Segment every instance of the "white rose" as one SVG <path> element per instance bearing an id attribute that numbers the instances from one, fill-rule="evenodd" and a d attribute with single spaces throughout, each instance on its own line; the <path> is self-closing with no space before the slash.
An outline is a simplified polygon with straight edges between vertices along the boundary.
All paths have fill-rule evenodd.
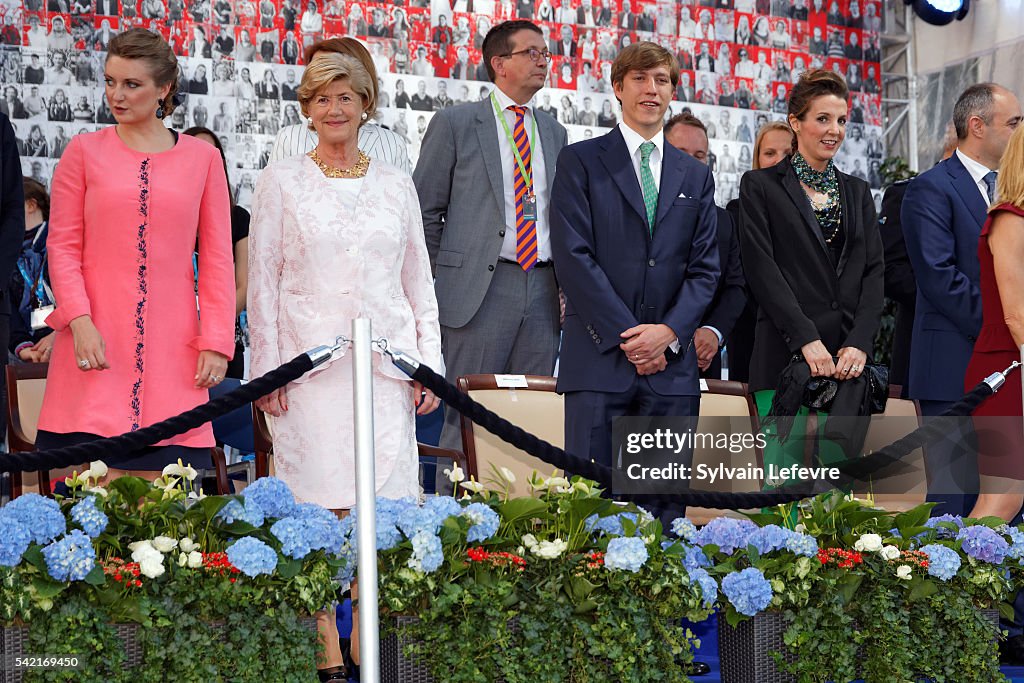
<path id="1" fill-rule="evenodd" d="M 880 556 L 887 561 L 892 561 L 898 559 L 900 556 L 900 550 L 896 546 L 890 545 L 885 545 L 879 552 Z"/>
<path id="2" fill-rule="evenodd" d="M 167 553 L 174 549 L 177 545 L 177 541 L 169 537 L 163 535 L 155 537 L 152 541 L 152 546 L 162 553 Z"/>
<path id="3" fill-rule="evenodd" d="M 527 534 L 522 537 L 522 542 L 525 547 L 532 550 L 538 544 L 537 540 L 533 534 Z"/>
<path id="4" fill-rule="evenodd" d="M 181 552 L 178 557 L 178 563 L 179 567 L 185 567 L 188 562 L 188 557 L 187 553 Z"/>
<path id="5" fill-rule="evenodd" d="M 165 568 L 161 560 L 153 559 L 147 559 L 140 562 L 140 572 L 148 578 L 156 578 L 165 573 Z"/>
<path id="6" fill-rule="evenodd" d="M 535 547 L 531 548 L 533 554 L 543 559 L 555 559 L 564 553 L 567 549 L 567 543 L 559 538 L 552 541 L 542 541 Z"/>
<path id="7" fill-rule="evenodd" d="M 149 540 L 132 543 L 129 547 L 132 551 L 132 560 L 141 564 L 143 561 L 148 560 L 162 561 L 162 554 L 153 547 Z"/>
<path id="8" fill-rule="evenodd" d="M 911 576 L 912 568 L 908 565 L 900 565 L 896 570 L 896 574 L 897 578 L 904 580 L 910 580 Z"/>
<path id="9" fill-rule="evenodd" d="M 98 480 L 106 476 L 108 472 L 108 468 L 103 461 L 99 460 L 90 463 L 90 469 L 94 478 Z"/>
<path id="10" fill-rule="evenodd" d="M 151 545 L 149 540 L 142 540 L 133 542 L 128 545 L 128 549 L 134 552 L 138 550 L 143 547 Z"/>
<path id="11" fill-rule="evenodd" d="M 178 542 L 178 545 L 181 550 L 186 553 L 190 553 L 198 548 L 198 544 L 194 542 L 191 538 L 185 537 Z"/>
<path id="12" fill-rule="evenodd" d="M 203 557 L 201 552 L 197 551 L 191 551 L 188 556 L 188 567 L 193 569 L 203 567 Z"/>
<path id="13" fill-rule="evenodd" d="M 457 483 L 465 480 L 465 473 L 456 462 L 451 469 L 445 469 L 443 472 L 452 483 Z"/>
<path id="14" fill-rule="evenodd" d="M 864 534 L 854 543 L 855 550 L 862 552 L 877 552 L 881 550 L 883 546 L 881 536 L 877 534 Z"/>

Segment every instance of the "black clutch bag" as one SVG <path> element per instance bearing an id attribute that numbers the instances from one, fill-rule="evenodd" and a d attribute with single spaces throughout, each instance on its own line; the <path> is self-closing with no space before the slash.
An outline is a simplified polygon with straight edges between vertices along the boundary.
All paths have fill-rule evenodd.
<path id="1" fill-rule="evenodd" d="M 867 381 L 867 406 L 870 414 L 878 414 L 884 412 L 886 406 L 889 390 L 889 370 L 887 366 L 867 363 L 861 377 Z M 802 405 L 810 409 L 825 412 L 829 412 L 840 387 L 840 382 L 834 378 L 826 377 L 811 377 L 805 382 L 802 400 Z"/>

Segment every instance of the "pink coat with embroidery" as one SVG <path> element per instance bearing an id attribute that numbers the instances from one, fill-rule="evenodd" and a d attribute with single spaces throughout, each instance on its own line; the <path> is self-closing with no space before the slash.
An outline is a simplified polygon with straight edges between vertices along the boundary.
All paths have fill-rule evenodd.
<path id="1" fill-rule="evenodd" d="M 172 150 L 150 154 L 137 152 L 124 145 L 114 127 L 73 137 L 54 172 L 48 242 L 49 273 L 58 308 L 46 320 L 56 333 L 38 429 L 60 433 L 81 432 L 112 436 L 149 425 L 208 401 L 208 391 L 193 387 L 199 350 L 214 350 L 231 357 L 234 350 L 234 312 L 235 292 L 230 227 L 230 200 L 221 158 L 214 146 L 182 134 Z M 78 369 L 70 321 L 89 314 L 104 340 L 109 370 L 84 372 Z M 197 447 L 214 446 L 212 430 L 208 424 L 162 443 Z M 197 310 L 192 255 L 199 236 L 199 304 L 202 321 Z"/>

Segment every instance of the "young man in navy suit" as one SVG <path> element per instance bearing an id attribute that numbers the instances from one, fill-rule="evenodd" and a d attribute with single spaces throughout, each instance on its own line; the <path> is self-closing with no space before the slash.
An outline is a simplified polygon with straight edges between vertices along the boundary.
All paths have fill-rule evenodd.
<path id="1" fill-rule="evenodd" d="M 608 134 L 568 146 L 559 154 L 550 205 L 551 245 L 557 277 L 567 299 L 557 391 L 565 394 L 565 443 L 568 453 L 610 466 L 618 459 L 619 447 L 613 444 L 612 419 L 619 416 L 697 416 L 700 401 L 697 357 L 692 340 L 720 278 L 713 179 L 708 167 L 667 144 L 661 127 L 679 77 L 674 55 L 652 42 L 639 42 L 624 49 L 614 61 L 611 78 L 614 93 L 622 107 L 622 122 Z"/>
<path id="2" fill-rule="evenodd" d="M 911 180 L 900 211 L 907 251 L 918 283 L 907 393 L 909 397 L 918 400 L 925 418 L 941 415 L 964 394 L 964 376 L 982 321 L 978 251 L 979 235 L 994 195 L 996 173 L 1010 136 L 1022 119 L 1021 106 L 1013 93 L 991 82 L 971 86 L 959 96 L 952 112 L 959 145 L 951 157 Z M 976 451 L 963 445 L 965 434 L 931 445 L 925 452 L 929 502 L 938 502 L 931 514 L 970 515 L 979 487 Z"/>

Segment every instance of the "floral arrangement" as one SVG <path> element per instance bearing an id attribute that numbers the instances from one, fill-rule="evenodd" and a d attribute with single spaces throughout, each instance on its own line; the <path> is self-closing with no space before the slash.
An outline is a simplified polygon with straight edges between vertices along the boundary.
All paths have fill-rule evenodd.
<path id="1" fill-rule="evenodd" d="M 55 500 L 34 494 L 22 495 L 0 510 L 0 627 L 27 627 L 33 652 L 82 653 L 85 665 L 76 671 L 45 671 L 45 679 L 87 681 L 163 681 L 171 659 L 177 680 L 286 680 L 314 675 L 317 641 L 315 632 L 300 620 L 332 602 L 337 588 L 335 577 L 341 565 L 342 524 L 334 514 L 316 505 L 297 503 L 287 485 L 275 478 L 262 478 L 246 488 L 242 496 L 206 496 L 194 487 L 197 471 L 179 462 L 168 466 L 154 483 L 134 477 L 119 477 L 105 487 L 98 485 L 108 471 L 101 461 L 67 479 L 70 495 Z M 144 664 L 130 669 L 123 665 L 124 644 L 116 639 L 115 623 L 138 623 Z M 191 658 L 174 654 L 184 651 L 195 652 Z"/>
<path id="2" fill-rule="evenodd" d="M 692 659 L 693 634 L 680 625 L 682 616 L 697 621 L 707 618 L 717 598 L 718 585 L 684 542 L 663 537 L 661 524 L 641 509 L 602 498 L 593 483 L 576 477 L 531 477 L 532 497 L 510 498 L 508 491 L 514 475 L 506 470 L 496 469 L 489 491 L 476 481 L 465 481 L 457 466 L 448 476 L 465 495 L 432 497 L 423 502 L 378 499 L 375 512 L 382 617 L 412 615 L 418 618 L 398 627 L 411 642 L 405 650 L 428 667 L 436 679 L 454 683 L 474 681 L 686 681 L 685 667 Z M 351 561 L 357 545 L 353 527 L 360 510 L 343 520 L 346 536 L 342 556 Z"/>
<path id="3" fill-rule="evenodd" d="M 698 531 L 682 523 L 678 532 L 701 549 L 712 565 L 709 571 L 721 580 L 723 608 L 729 625 L 769 609 L 781 611 L 788 626 L 783 638 L 790 656 L 776 652 L 777 665 L 804 680 L 912 681 L 922 678 L 956 682 L 1004 680 L 999 672 L 994 626 L 979 610 L 993 608 L 1006 599 L 1021 574 L 1024 555 L 1024 534 L 994 518 L 973 521 L 952 517 L 929 518 L 930 503 L 902 513 L 889 512 L 836 492 L 743 520 L 718 518 Z"/>

